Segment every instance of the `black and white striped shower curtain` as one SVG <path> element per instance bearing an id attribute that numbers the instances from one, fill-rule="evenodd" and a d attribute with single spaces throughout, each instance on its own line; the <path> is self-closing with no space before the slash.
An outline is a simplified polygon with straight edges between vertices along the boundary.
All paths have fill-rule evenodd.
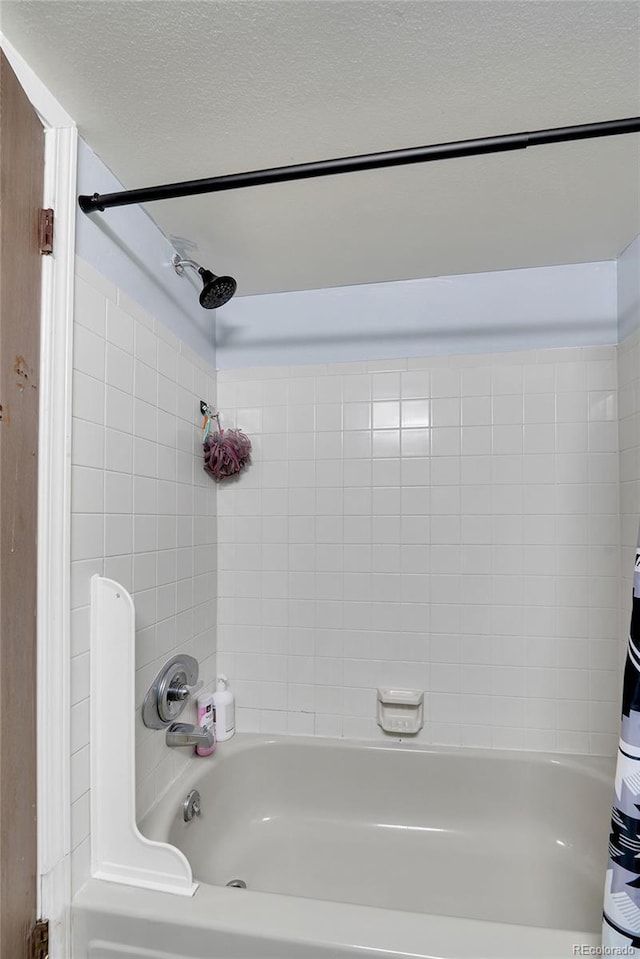
<path id="1" fill-rule="evenodd" d="M 609 860 L 606 873 L 603 921 L 603 946 L 611 948 L 610 955 L 616 954 L 640 956 L 640 535 L 636 551 L 631 620 L 623 686 L 621 730 L 615 779 L 615 795 L 612 809 L 609 845 Z"/>

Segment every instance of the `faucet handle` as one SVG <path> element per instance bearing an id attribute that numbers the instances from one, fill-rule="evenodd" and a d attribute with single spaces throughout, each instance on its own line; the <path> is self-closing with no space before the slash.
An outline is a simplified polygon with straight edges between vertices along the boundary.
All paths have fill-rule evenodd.
<path id="1" fill-rule="evenodd" d="M 167 692 L 167 700 L 174 702 L 181 702 L 185 700 L 191 695 L 193 695 L 203 687 L 203 681 L 199 681 L 191 685 L 185 682 L 177 681 L 171 684 Z"/>

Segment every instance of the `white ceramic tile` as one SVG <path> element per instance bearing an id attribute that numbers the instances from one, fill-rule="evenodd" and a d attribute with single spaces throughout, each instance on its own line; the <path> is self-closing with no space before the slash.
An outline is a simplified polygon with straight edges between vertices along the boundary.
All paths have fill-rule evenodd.
<path id="1" fill-rule="evenodd" d="M 109 300 L 107 306 L 106 331 L 106 336 L 107 342 L 115 345 L 127 353 L 132 354 L 134 350 L 134 322 L 132 317 L 121 308 Z"/>
<path id="2" fill-rule="evenodd" d="M 153 318 L 137 301 L 121 290 L 117 290 L 117 302 L 119 307 L 136 321 L 150 330 L 154 329 L 155 322 Z"/>
<path id="3" fill-rule="evenodd" d="M 71 556 L 73 561 L 92 559 L 103 556 L 104 544 L 103 515 L 99 513 L 76 513 L 72 515 L 71 534 Z"/>
<path id="4" fill-rule="evenodd" d="M 166 342 L 163 338 L 158 338 L 157 363 L 157 369 L 159 373 L 171 380 L 177 380 L 177 373 L 178 353 L 176 348 L 171 344 Z"/>
<path id="5" fill-rule="evenodd" d="M 133 488 L 132 477 L 128 474 L 124 473 L 105 471 L 104 476 L 104 513 L 122 513 L 131 514 L 133 510 Z"/>
<path id="6" fill-rule="evenodd" d="M 71 566 L 71 608 L 72 612 L 79 608 L 88 606 L 90 599 L 90 591 L 89 586 L 91 576 L 95 574 L 99 575 L 103 575 L 104 560 L 102 556 L 98 558 L 90 560 L 72 561 Z"/>
<path id="7" fill-rule="evenodd" d="M 71 707 L 70 726 L 70 750 L 71 754 L 88 745 L 89 741 L 90 705 L 90 700 L 88 698 L 76 703 Z"/>
<path id="8" fill-rule="evenodd" d="M 104 465 L 104 454 L 105 432 L 103 427 L 87 421 L 74 418 L 72 436 L 72 463 L 75 465 L 102 469 Z"/>
<path id="9" fill-rule="evenodd" d="M 199 354 L 184 342 L 181 342 L 178 363 L 178 380 L 183 386 L 191 391 L 193 390 L 195 369 L 203 369 L 209 371 L 209 364 L 202 360 Z M 217 372 L 215 375 L 217 381 Z"/>
<path id="10" fill-rule="evenodd" d="M 84 373 L 98 380 L 103 381 L 105 372 L 105 342 L 102 338 L 83 326 L 76 324 L 74 330 L 74 339 L 73 354 L 74 370 Z"/>
<path id="11" fill-rule="evenodd" d="M 133 465 L 133 452 L 132 439 L 131 435 L 112 429 L 105 430 L 105 451 L 104 462 L 106 470 L 131 473 Z"/>
<path id="12" fill-rule="evenodd" d="M 130 433 L 133 429 L 133 400 L 131 394 L 122 391 L 111 386 L 106 386 L 105 414 L 105 425 L 110 428 Z"/>
<path id="13" fill-rule="evenodd" d="M 414 398 L 427 399 L 430 395 L 430 372 L 426 370 L 411 370 L 401 373 L 401 394 L 402 398 Z"/>
<path id="14" fill-rule="evenodd" d="M 71 494 L 72 512 L 77 513 L 102 513 L 104 509 L 104 475 L 102 470 L 75 466 L 72 468 L 71 487 Z"/>
<path id="15" fill-rule="evenodd" d="M 151 367 L 137 359 L 134 363 L 134 393 L 135 397 L 155 406 L 157 402 L 157 383 L 158 375 L 156 369 Z"/>
<path id="16" fill-rule="evenodd" d="M 80 276 L 76 276 L 74 296 L 75 300 L 74 306 L 75 322 L 101 337 L 105 337 L 106 312 L 107 300 L 103 293 Z"/>
<path id="17" fill-rule="evenodd" d="M 130 514 L 104 514 L 104 546 L 105 556 L 113 556 L 133 553 L 133 521 Z"/>
<path id="18" fill-rule="evenodd" d="M 72 804 L 89 790 L 89 762 L 90 760 L 89 749 L 88 745 L 73 753 L 71 760 L 71 788 L 70 795 Z"/>
<path id="19" fill-rule="evenodd" d="M 461 439 L 459 427 L 439 427 L 431 430 L 431 452 L 433 456 L 458 456 L 461 451 Z"/>
<path id="20" fill-rule="evenodd" d="M 150 442 L 155 443 L 158 438 L 158 411 L 156 406 L 139 399 L 135 399 L 133 403 L 133 431 L 136 437 L 140 437 Z"/>
<path id="21" fill-rule="evenodd" d="M 441 398 L 450 397 L 456 399 L 458 405 L 461 391 L 461 372 L 457 369 L 440 369 L 434 363 L 434 367 L 431 372 L 431 396 L 435 398 Z"/>
<path id="22" fill-rule="evenodd" d="M 127 393 L 133 393 L 133 359 L 131 355 L 118 347 L 111 343 L 107 343 L 106 350 L 106 371 L 105 378 L 107 384 Z"/>
<path id="23" fill-rule="evenodd" d="M 72 388 L 73 394 L 73 416 L 77 418 L 87 420 L 100 425 L 104 424 L 105 388 L 103 382 L 76 370 L 73 375 L 73 384 Z"/>
<path id="24" fill-rule="evenodd" d="M 90 691 L 89 686 L 89 652 L 85 652 L 72 657 L 71 661 L 70 678 L 71 702 L 72 706 L 87 700 Z"/>

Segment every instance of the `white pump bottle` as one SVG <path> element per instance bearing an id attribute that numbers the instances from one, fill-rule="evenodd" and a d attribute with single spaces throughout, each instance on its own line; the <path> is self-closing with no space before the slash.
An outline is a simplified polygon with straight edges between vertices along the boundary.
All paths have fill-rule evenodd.
<path id="1" fill-rule="evenodd" d="M 215 708 L 215 717 L 216 738 L 217 742 L 222 742 L 231 738 L 235 732 L 235 704 L 233 695 L 228 686 L 228 680 L 225 675 L 221 674 L 217 677 L 216 691 L 213 695 L 213 701 Z"/>

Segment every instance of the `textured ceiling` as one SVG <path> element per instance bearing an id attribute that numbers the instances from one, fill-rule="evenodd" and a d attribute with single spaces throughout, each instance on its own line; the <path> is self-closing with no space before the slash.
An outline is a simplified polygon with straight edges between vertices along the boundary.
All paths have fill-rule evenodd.
<path id="1" fill-rule="evenodd" d="M 83 137 L 128 187 L 442 141 L 640 115 L 639 4 L 625 0 L 469 0 L 281 0 L 166 0 L 19 0 L 0 3 L 1 28 L 77 122 Z M 243 294 L 614 258 L 640 230 L 638 215 L 640 135 L 629 136 L 271 186 L 147 205 L 148 211 L 167 235 L 176 237 L 211 269 L 236 275 Z"/>

